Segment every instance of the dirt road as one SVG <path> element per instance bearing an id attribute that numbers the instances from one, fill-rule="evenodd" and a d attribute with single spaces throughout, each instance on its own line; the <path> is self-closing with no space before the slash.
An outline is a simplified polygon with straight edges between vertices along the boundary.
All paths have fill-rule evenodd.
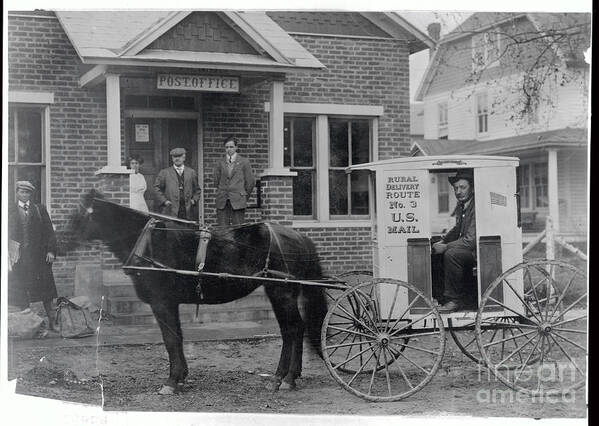
<path id="1" fill-rule="evenodd" d="M 306 350 L 303 374 L 295 391 L 269 392 L 265 387 L 276 367 L 280 346 L 279 338 L 247 341 L 207 342 L 185 343 L 185 350 L 191 374 L 181 393 L 173 396 L 159 396 L 157 392 L 168 373 L 167 353 L 162 345 L 130 345 L 52 349 L 16 349 L 12 354 L 8 379 L 18 378 L 17 393 L 99 405 L 103 402 L 100 394 L 104 388 L 104 410 L 220 412 L 322 414 L 397 415 L 428 415 L 449 414 L 483 416 L 508 416 L 542 418 L 565 417 L 586 417 L 586 407 L 584 391 L 564 400 L 536 400 L 514 393 L 462 355 L 449 338 L 442 367 L 430 383 L 421 391 L 402 401 L 387 403 L 372 403 L 351 395 L 338 385 L 329 374 L 321 359 Z"/>

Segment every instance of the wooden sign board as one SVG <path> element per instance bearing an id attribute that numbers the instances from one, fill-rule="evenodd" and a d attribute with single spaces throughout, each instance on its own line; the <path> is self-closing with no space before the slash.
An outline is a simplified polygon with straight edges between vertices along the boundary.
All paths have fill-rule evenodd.
<path id="1" fill-rule="evenodd" d="M 235 93 L 239 92 L 239 78 L 227 76 L 206 76 L 187 74 L 167 74 L 157 74 L 157 89 L 179 90 L 194 91 L 217 92 L 230 92 Z"/>

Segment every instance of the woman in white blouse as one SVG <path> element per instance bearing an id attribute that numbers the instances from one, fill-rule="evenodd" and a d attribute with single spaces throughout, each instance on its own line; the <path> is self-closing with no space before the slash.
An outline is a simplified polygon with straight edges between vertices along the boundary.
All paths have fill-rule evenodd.
<path id="1" fill-rule="evenodd" d="M 147 188 L 145 177 L 139 172 L 139 168 L 144 161 L 138 154 L 132 154 L 128 160 L 128 166 L 133 172 L 130 176 L 130 207 L 142 211 L 148 212 L 148 208 L 144 198 L 144 194 Z"/>

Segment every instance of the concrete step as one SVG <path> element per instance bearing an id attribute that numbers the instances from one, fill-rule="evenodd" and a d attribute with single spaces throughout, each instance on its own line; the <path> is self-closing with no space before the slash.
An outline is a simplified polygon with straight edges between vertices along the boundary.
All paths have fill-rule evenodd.
<path id="1" fill-rule="evenodd" d="M 126 314 L 151 312 L 150 306 L 140 300 L 135 296 L 112 296 L 107 298 L 107 304 L 106 309 L 111 314 Z M 211 312 L 222 311 L 234 311 L 243 308 L 270 308 L 271 306 L 267 297 L 263 294 L 252 294 L 241 299 L 225 304 L 201 305 L 203 310 Z M 182 307 L 187 305 L 180 305 Z"/>
<path id="2" fill-rule="evenodd" d="M 206 323 L 223 322 L 246 321 L 255 321 L 271 319 L 275 319 L 274 313 L 271 309 L 259 308 L 242 308 L 235 311 L 204 311 L 205 305 L 201 305 L 196 318 L 196 309 L 195 305 L 184 305 L 191 307 L 183 309 L 183 305 L 181 305 L 180 314 L 182 324 L 189 323 Z M 136 313 L 126 313 L 112 314 L 112 320 L 114 325 L 136 325 L 157 324 L 156 320 L 151 312 Z"/>
<path id="3" fill-rule="evenodd" d="M 123 297 L 127 296 L 132 297 L 136 296 L 135 290 L 129 277 L 121 270 L 103 270 L 103 287 L 105 296 L 109 298 L 112 297 Z"/>

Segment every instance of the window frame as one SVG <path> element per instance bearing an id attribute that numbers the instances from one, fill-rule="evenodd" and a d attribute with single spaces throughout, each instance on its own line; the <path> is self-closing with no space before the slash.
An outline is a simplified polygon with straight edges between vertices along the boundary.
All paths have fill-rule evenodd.
<path id="1" fill-rule="evenodd" d="M 540 167 L 546 169 L 543 177 L 545 181 L 545 195 L 548 196 L 548 176 L 547 171 L 548 165 L 547 161 L 539 160 L 520 163 L 518 177 L 519 175 L 518 190 L 521 193 L 521 188 L 526 187 L 528 190 L 528 198 L 524 200 L 520 194 L 520 203 L 521 209 L 527 211 L 543 211 L 548 209 L 548 202 L 543 205 L 539 205 L 537 202 L 537 196 L 543 194 L 538 194 L 538 188 L 539 186 L 536 181 L 537 171 Z M 526 185 L 522 185 L 522 179 L 526 178 Z M 526 169 L 524 173 L 523 172 L 524 166 Z"/>
<path id="2" fill-rule="evenodd" d="M 472 57 L 472 70 L 475 72 L 485 69 L 492 68 L 500 65 L 501 39 L 500 34 L 493 29 L 489 30 L 473 35 L 471 39 Z M 492 54 L 494 49 L 497 57 L 493 59 Z M 481 59 L 480 64 L 477 58 L 480 54 Z M 491 40 L 492 34 L 495 38 L 495 41 Z"/>
<path id="3" fill-rule="evenodd" d="M 40 162 L 20 162 L 18 156 L 18 114 L 15 114 L 14 126 L 15 144 L 15 157 L 12 162 L 9 157 L 7 163 L 10 178 L 10 170 L 15 170 L 21 166 L 26 166 L 39 167 L 40 171 L 40 188 L 37 188 L 36 193 L 39 194 L 39 202 L 47 206 L 50 202 L 50 129 L 50 106 L 46 102 L 53 102 L 53 96 L 44 93 L 42 97 L 41 102 L 37 103 L 35 98 L 40 97 L 33 93 L 26 96 L 27 102 L 16 102 L 9 99 L 8 108 L 8 118 L 14 112 L 21 110 L 34 110 L 40 112 L 40 143 L 41 155 Z M 15 194 L 17 180 L 16 175 L 13 184 L 13 188 L 7 188 L 11 194 Z M 9 97 L 22 98 L 23 94 L 17 94 L 19 95 L 9 94 Z M 7 136 L 9 136 L 10 129 L 7 129 Z M 9 126 L 9 120 L 7 117 L 7 126 Z M 10 136 L 7 140 L 10 145 Z"/>
<path id="4" fill-rule="evenodd" d="M 448 139 L 448 101 L 442 101 L 437 104 L 437 116 L 438 124 L 437 128 L 438 132 L 438 139 Z"/>
<path id="5" fill-rule="evenodd" d="M 489 134 L 489 118 L 490 112 L 488 92 L 484 91 L 475 94 L 475 130 L 477 136 L 485 135 Z M 484 97 L 485 102 L 485 106 L 482 113 L 480 108 L 481 104 L 481 101 Z M 484 130 L 481 130 L 481 124 L 484 123 Z M 485 120 L 481 123 L 481 118 Z"/>

